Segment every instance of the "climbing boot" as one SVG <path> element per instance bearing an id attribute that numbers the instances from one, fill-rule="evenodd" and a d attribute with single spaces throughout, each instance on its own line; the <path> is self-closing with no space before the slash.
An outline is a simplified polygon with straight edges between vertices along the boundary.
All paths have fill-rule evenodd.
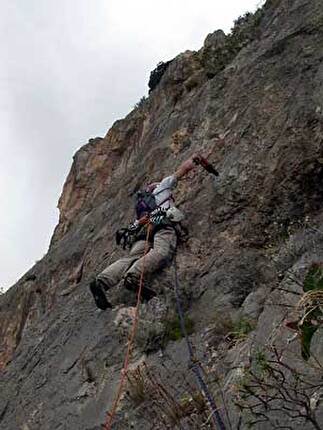
<path id="1" fill-rule="evenodd" d="M 124 285 L 127 290 L 135 292 L 137 294 L 139 287 L 140 280 L 139 280 L 137 276 L 134 275 L 129 273 L 125 276 L 124 281 Z M 150 300 L 157 295 L 156 292 L 144 285 L 143 286 L 141 292 L 141 299 L 144 301 L 148 301 Z"/>
<path id="2" fill-rule="evenodd" d="M 99 309 L 104 310 L 105 310 L 112 307 L 111 303 L 107 300 L 104 289 L 103 283 L 99 280 L 93 280 L 90 284 L 89 288 L 92 294 L 96 305 Z"/>

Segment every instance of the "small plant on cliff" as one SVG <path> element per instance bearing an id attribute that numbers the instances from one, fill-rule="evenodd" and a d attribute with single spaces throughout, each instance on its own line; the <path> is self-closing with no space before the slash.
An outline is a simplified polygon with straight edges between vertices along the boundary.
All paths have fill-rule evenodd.
<path id="1" fill-rule="evenodd" d="M 309 270 L 304 280 L 304 284 L 303 288 L 304 292 L 315 291 L 323 291 L 323 269 L 322 264 L 318 263 L 313 263 L 309 269 Z"/>
<path id="2" fill-rule="evenodd" d="M 221 339 L 226 341 L 227 344 L 232 346 L 237 343 L 241 341 L 245 340 L 249 333 L 255 329 L 255 322 L 252 320 L 244 316 L 240 316 L 236 321 L 233 321 L 229 315 L 216 314 L 211 329 L 212 335 L 216 337 L 220 341 Z"/>
<path id="3" fill-rule="evenodd" d="M 303 289 L 304 294 L 296 292 L 280 289 L 280 290 L 291 293 L 300 297 L 299 300 L 293 308 L 297 315 L 296 319 L 289 321 L 285 323 L 287 327 L 297 332 L 300 341 L 302 358 L 306 361 L 308 361 L 312 355 L 315 362 L 318 359 L 311 354 L 311 347 L 312 339 L 317 330 L 323 326 L 323 267 L 322 263 L 313 263 L 309 268 L 306 274 L 303 283 L 292 275 L 288 277 L 290 279 Z M 283 303 L 280 305 L 288 307 L 292 305 Z"/>
<path id="4" fill-rule="evenodd" d="M 182 334 L 180 320 L 178 315 L 175 316 L 170 318 L 171 319 L 166 320 L 165 327 L 164 341 L 163 342 L 165 346 L 169 341 L 175 341 L 180 340 L 183 336 L 183 332 Z M 192 334 L 194 329 L 194 322 L 189 316 L 185 315 L 184 320 L 185 328 L 188 335 Z"/>
<path id="5" fill-rule="evenodd" d="M 229 36 L 229 44 L 233 50 L 239 49 L 256 39 L 259 35 L 259 26 L 264 13 L 262 8 L 260 8 L 254 13 L 246 13 L 245 15 L 241 16 L 234 22 L 234 26 L 230 35 Z"/>
<path id="6" fill-rule="evenodd" d="M 212 63 L 212 68 L 206 67 L 206 73 L 209 78 L 214 77 L 219 72 L 223 70 L 226 66 L 232 62 L 239 52 L 240 50 L 259 37 L 260 33 L 260 24 L 264 14 L 264 9 L 259 7 L 255 13 L 247 13 L 236 20 L 233 27 L 228 35 L 225 36 L 225 40 L 223 44 L 215 49 L 211 47 L 203 50 L 202 57 L 202 64 L 207 64 Z"/>
<path id="7" fill-rule="evenodd" d="M 269 424 L 274 429 L 282 428 L 282 419 L 299 420 L 305 423 L 309 423 L 317 430 L 322 429 L 317 420 L 317 407 L 320 400 L 320 394 L 323 387 L 323 381 L 314 376 L 310 378 L 309 373 L 302 373 L 297 369 L 286 363 L 283 358 L 283 353 L 278 351 L 274 346 L 265 350 L 258 350 L 251 358 L 249 366 L 244 369 L 243 375 L 235 386 L 235 393 L 234 402 L 240 411 L 243 420 L 248 428 Z"/>
<path id="8" fill-rule="evenodd" d="M 135 109 L 143 109 L 147 103 L 148 98 L 146 96 L 142 96 L 140 99 L 134 106 Z"/>
<path id="9" fill-rule="evenodd" d="M 128 383 L 126 395 L 128 399 L 137 407 L 141 406 L 146 420 L 150 422 L 155 419 L 166 428 L 182 428 L 182 419 L 191 428 L 210 428 L 208 424 L 204 424 L 207 420 L 207 404 L 202 394 L 191 386 L 187 379 L 185 373 L 176 371 L 168 372 L 167 379 L 161 377 L 160 373 L 151 369 L 144 363 L 127 374 Z M 176 373 L 176 387 L 170 381 Z"/>
<path id="10" fill-rule="evenodd" d="M 254 322 L 249 319 L 245 317 L 241 317 L 234 323 L 232 335 L 236 338 L 238 339 L 242 339 L 246 338 L 249 333 L 254 330 L 255 326 Z"/>
<path id="11" fill-rule="evenodd" d="M 302 357 L 307 361 L 311 355 L 310 351 L 312 339 L 315 333 L 323 324 L 323 269 L 322 264 L 314 263 L 309 269 L 305 277 L 303 286 L 304 294 L 299 301 L 297 305 L 297 309 L 299 316 L 298 325 L 297 323 L 301 343 Z"/>
<path id="12" fill-rule="evenodd" d="M 151 72 L 149 81 L 148 85 L 149 89 L 149 92 L 153 91 L 157 86 L 162 78 L 162 77 L 171 63 L 173 61 L 168 61 L 166 62 L 162 62 L 158 63 L 157 67 Z"/>
<path id="13" fill-rule="evenodd" d="M 146 373 L 143 367 L 139 366 L 137 368 L 127 373 L 127 391 L 126 393 L 129 399 L 136 405 L 140 404 L 149 398 L 149 395 L 146 389 L 146 386 L 148 382 Z"/>

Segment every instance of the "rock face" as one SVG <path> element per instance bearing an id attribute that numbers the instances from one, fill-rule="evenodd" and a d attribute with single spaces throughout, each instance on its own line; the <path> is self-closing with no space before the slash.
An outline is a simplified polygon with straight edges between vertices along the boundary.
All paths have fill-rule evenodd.
<path id="1" fill-rule="evenodd" d="M 95 308 L 88 291 L 88 283 L 101 269 L 124 253 L 113 243 L 116 229 L 129 223 L 133 216 L 132 198 L 139 187 L 173 172 L 180 162 L 197 150 L 207 154 L 221 174 L 216 180 L 201 170 L 188 181 L 183 181 L 176 191 L 177 203 L 186 214 L 190 235 L 188 241 L 180 245 L 177 258 L 181 294 L 191 339 L 228 429 L 261 429 L 283 428 L 302 429 L 323 428 L 322 397 L 322 333 L 319 294 L 315 300 L 305 295 L 308 277 L 313 263 L 320 265 L 323 259 L 323 12 L 321 0 L 269 0 L 260 11 L 239 21 L 231 37 L 218 32 L 208 36 L 200 52 L 185 52 L 171 61 L 149 96 L 123 120 L 117 121 L 104 138 L 94 138 L 77 152 L 59 201 L 60 217 L 48 253 L 5 294 L 0 297 L 0 367 L 0 428 L 6 430 L 27 430 L 100 429 L 114 400 L 133 314 L 133 298 L 117 288 L 112 293 L 113 311 L 101 312 Z M 171 267 L 156 275 L 152 286 L 159 291 L 158 297 L 143 305 L 126 388 L 116 415 L 114 429 L 210 428 L 209 411 L 190 374 L 185 343 L 179 331 L 173 288 L 173 271 Z M 310 359 L 302 359 L 300 318 L 304 324 L 318 324 L 310 345 Z M 297 318 L 296 331 L 289 330 L 283 321 Z M 310 307 L 311 321 L 301 312 L 307 302 Z M 320 292 L 320 277 L 314 293 Z"/>

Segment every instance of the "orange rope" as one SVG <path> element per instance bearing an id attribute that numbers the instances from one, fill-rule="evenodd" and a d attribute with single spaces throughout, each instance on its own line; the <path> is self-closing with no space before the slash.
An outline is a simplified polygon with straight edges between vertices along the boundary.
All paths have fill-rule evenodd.
<path id="1" fill-rule="evenodd" d="M 111 412 L 108 411 L 106 421 L 104 425 L 104 430 L 111 430 L 112 423 L 114 419 L 121 397 L 128 369 L 132 351 L 133 344 L 134 340 L 139 319 L 139 315 L 140 301 L 143 285 L 144 276 L 145 268 L 145 258 L 149 250 L 149 238 L 151 230 L 152 225 L 148 223 L 147 230 L 146 240 L 141 273 L 138 292 L 137 293 L 137 301 L 136 305 L 134 321 L 131 332 L 128 339 L 128 343 L 127 350 L 124 361 L 123 367 L 121 371 L 121 377 L 117 393 Z"/>

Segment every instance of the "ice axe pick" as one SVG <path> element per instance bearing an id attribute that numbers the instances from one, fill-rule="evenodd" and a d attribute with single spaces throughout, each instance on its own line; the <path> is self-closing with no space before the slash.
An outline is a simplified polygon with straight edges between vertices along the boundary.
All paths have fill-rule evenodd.
<path id="1" fill-rule="evenodd" d="M 197 164 L 200 164 L 207 172 L 212 174 L 215 176 L 219 176 L 219 174 L 218 172 L 207 159 L 201 156 L 194 158 L 194 162 Z"/>

